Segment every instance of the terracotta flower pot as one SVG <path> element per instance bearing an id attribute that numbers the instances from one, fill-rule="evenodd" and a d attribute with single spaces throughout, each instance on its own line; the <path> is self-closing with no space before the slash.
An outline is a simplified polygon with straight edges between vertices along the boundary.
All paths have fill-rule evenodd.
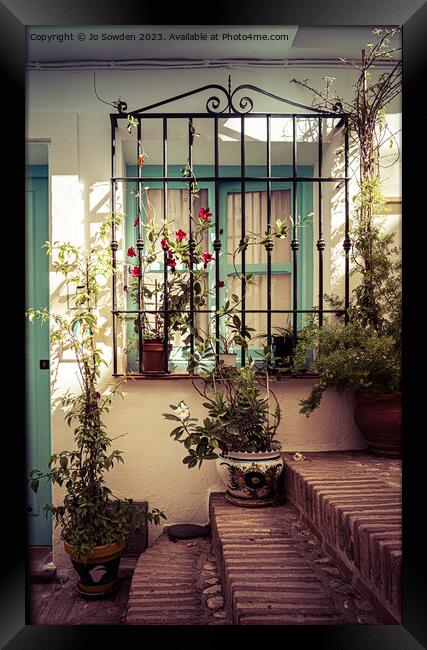
<path id="1" fill-rule="evenodd" d="M 90 596 L 100 596 L 113 592 L 118 584 L 118 571 L 122 552 L 125 546 L 125 541 L 96 547 L 90 555 L 83 561 L 76 556 L 72 545 L 64 541 L 64 549 L 69 555 L 74 568 L 79 575 L 78 589 L 83 595 Z"/>
<path id="2" fill-rule="evenodd" d="M 147 341 L 142 344 L 142 359 L 144 372 L 149 373 L 157 373 L 165 371 L 165 356 L 164 343 L 157 341 Z M 168 358 L 172 348 L 172 344 L 168 344 Z"/>
<path id="3" fill-rule="evenodd" d="M 227 488 L 225 495 L 228 501 L 236 505 L 250 507 L 260 507 L 272 505 L 275 501 L 277 495 L 278 481 L 284 466 L 284 462 L 279 449 L 273 451 L 265 452 L 230 452 L 220 455 L 216 462 L 217 471 Z"/>
<path id="4" fill-rule="evenodd" d="M 397 393 L 377 395 L 373 394 L 356 393 L 356 405 L 354 417 L 356 423 L 359 429 L 367 441 L 369 449 L 375 454 L 390 457 L 401 458 L 402 418 L 401 395 Z"/>
<path id="5" fill-rule="evenodd" d="M 237 354 L 235 353 L 220 353 L 218 357 L 218 361 L 220 362 L 222 361 L 225 366 L 237 368 Z"/>

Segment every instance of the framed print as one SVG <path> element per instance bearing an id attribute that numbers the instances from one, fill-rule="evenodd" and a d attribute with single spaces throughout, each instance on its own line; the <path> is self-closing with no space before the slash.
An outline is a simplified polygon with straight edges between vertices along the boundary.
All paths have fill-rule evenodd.
<path id="1" fill-rule="evenodd" d="M 178 24 L 162 24 L 154 7 L 145 14 L 135 2 L 119 8 L 101 1 L 64 8 L 58 4 L 3 0 L 0 8 L 3 109 L 4 250 L 7 255 L 3 315 L 6 354 L 5 409 L 5 508 L 2 595 L 2 640 L 5 647 L 71 647 L 108 641 L 130 644 L 147 633 L 212 627 L 214 638 L 241 628 L 280 628 L 296 642 L 312 642 L 324 648 L 422 648 L 427 642 L 421 505 L 424 493 L 422 405 L 422 261 L 423 113 L 419 96 L 424 85 L 426 6 L 415 0 L 398 7 L 381 3 L 330 3 L 318 10 L 305 2 L 283 7 L 216 7 L 216 24 L 180 24 L 182 13 L 171 11 Z M 15 357 L 25 349 L 23 366 Z"/>

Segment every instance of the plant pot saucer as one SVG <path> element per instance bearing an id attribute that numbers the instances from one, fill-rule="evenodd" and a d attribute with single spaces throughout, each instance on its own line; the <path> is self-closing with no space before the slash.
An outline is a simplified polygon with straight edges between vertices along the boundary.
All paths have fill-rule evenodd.
<path id="1" fill-rule="evenodd" d="M 228 501 L 234 505 L 242 507 L 255 508 L 266 507 L 276 505 L 278 505 L 277 495 L 272 497 L 263 499 L 253 499 L 255 498 L 248 499 L 240 498 L 233 496 L 226 491 L 225 493 L 225 497 Z"/>
<path id="2" fill-rule="evenodd" d="M 119 589 L 120 585 L 120 580 L 118 577 L 115 582 L 107 592 L 100 592 L 102 593 L 94 592 L 90 592 L 84 591 L 79 587 L 79 583 L 77 582 L 74 587 L 78 594 L 82 597 L 89 600 L 100 599 L 105 599 L 112 596 L 116 594 Z"/>
<path id="3" fill-rule="evenodd" d="M 189 524 L 176 524 L 165 527 L 165 531 L 167 532 L 168 536 L 172 541 L 176 541 L 178 539 L 191 539 L 199 537 L 205 537 L 210 535 L 211 529 L 209 524 L 205 525 Z"/>

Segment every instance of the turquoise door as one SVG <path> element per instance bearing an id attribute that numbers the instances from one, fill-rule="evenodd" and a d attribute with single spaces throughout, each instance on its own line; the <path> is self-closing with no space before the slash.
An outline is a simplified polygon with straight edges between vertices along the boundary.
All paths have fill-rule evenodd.
<path id="1" fill-rule="evenodd" d="M 51 448 L 50 411 L 49 328 L 47 324 L 41 325 L 37 321 L 30 323 L 26 321 L 26 436 L 27 474 L 32 469 L 48 470 L 47 463 Z M 30 165 L 26 171 L 26 307 L 44 308 L 49 306 L 49 260 L 42 246 L 49 237 L 48 222 L 48 178 L 47 165 Z M 51 545 L 52 541 L 50 517 L 46 517 L 43 506 L 51 501 L 51 485 L 43 480 L 36 495 L 27 485 L 26 509 L 28 524 L 28 540 L 30 545 Z"/>

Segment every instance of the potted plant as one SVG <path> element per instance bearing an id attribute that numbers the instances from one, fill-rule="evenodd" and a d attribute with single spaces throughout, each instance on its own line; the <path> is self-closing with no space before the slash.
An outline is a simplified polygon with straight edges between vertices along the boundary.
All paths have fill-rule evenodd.
<path id="1" fill-rule="evenodd" d="M 103 395 L 99 386 L 102 364 L 107 365 L 96 342 L 99 325 L 97 312 L 94 306 L 108 276 L 112 272 L 108 248 L 102 246 L 106 228 L 90 251 L 85 251 L 68 243 L 46 243 L 48 254 L 57 256 L 53 266 L 54 270 L 62 274 L 66 282 L 76 287 L 74 306 L 64 315 L 49 312 L 46 308 L 41 310 L 27 309 L 29 320 L 36 318 L 51 325 L 51 342 L 55 347 L 68 347 L 75 356 L 81 392 L 73 394 L 68 391 L 62 398 L 62 405 L 66 410 L 65 419 L 69 426 L 74 425 L 75 449 L 53 453 L 48 460 L 49 469 L 46 473 L 34 468 L 30 473 L 31 488 L 37 492 L 40 480 L 45 479 L 65 489 L 61 505 L 45 504 L 44 511 L 51 514 L 55 525 L 61 526 L 61 538 L 79 577 L 78 590 L 86 596 L 97 596 L 113 592 L 118 583 L 117 576 L 121 554 L 125 546 L 128 529 L 133 515 L 138 523 L 145 525 L 147 520 L 156 524 L 167 517 L 157 507 L 146 514 L 132 509 L 132 500 L 116 498 L 106 484 L 105 474 L 123 459 L 121 450 L 111 448 L 113 440 L 107 433 L 103 418 L 108 412 L 114 396 L 120 393 L 121 382 L 116 383 L 110 392 Z"/>
<path id="2" fill-rule="evenodd" d="M 302 402 L 302 412 L 308 414 L 317 406 L 326 387 L 331 386 L 356 391 L 356 404 L 355 419 L 369 446 L 374 452 L 395 456 L 400 455 L 401 420 L 400 371 L 401 339 L 401 270 L 398 250 L 394 243 L 394 235 L 385 231 L 378 217 L 385 214 L 385 200 L 382 192 L 379 163 L 381 146 L 387 143 L 392 144 L 395 136 L 388 127 L 385 117 L 385 108 L 401 91 L 401 60 L 396 57 L 400 49 L 392 45 L 392 38 L 398 33 L 398 29 L 379 28 L 374 30 L 375 42 L 368 45 L 368 51 L 362 51 L 362 65 L 354 64 L 358 72 L 353 100 L 344 100 L 336 91 L 333 78 L 326 77 L 326 91 L 316 91 L 304 82 L 296 82 L 315 93 L 315 106 L 331 111 L 345 111 L 348 117 L 349 141 L 359 159 L 359 192 L 354 198 L 355 209 L 351 233 L 350 250 L 353 265 L 352 272 L 357 278 L 357 284 L 352 293 L 347 315 L 349 323 L 344 329 L 325 326 L 323 330 L 311 325 L 297 353 L 299 365 L 308 341 L 313 341 L 315 358 L 312 367 L 320 374 L 308 398 Z M 373 71 L 380 60 L 390 59 L 394 65 L 374 78 Z M 334 307 L 344 310 L 344 304 L 333 296 L 328 299 Z M 343 59 L 343 64 L 354 65 Z"/>
<path id="3" fill-rule="evenodd" d="M 201 207 L 197 215 L 192 212 L 193 200 L 188 215 L 192 227 L 185 231 L 172 220 L 159 219 L 149 197 L 149 187 L 142 187 L 134 193 L 142 208 L 143 224 L 138 216 L 134 223 L 135 233 L 135 244 L 129 247 L 127 253 L 131 276 L 130 293 L 136 308 L 142 310 L 142 314 L 134 318 L 135 339 L 141 330 L 141 347 L 139 351 L 145 373 L 165 372 L 167 358 L 172 349 L 171 339 L 177 334 L 181 335 L 184 352 L 189 352 L 191 337 L 201 344 L 202 338 L 191 318 L 190 307 L 192 301 L 194 310 L 206 309 L 209 290 L 207 286 L 206 269 L 215 259 L 206 247 L 207 231 L 214 226 L 210 209 Z M 136 141 L 140 152 L 137 161 L 138 167 L 143 167 L 148 156 L 141 141 L 133 135 L 138 123 L 134 116 L 129 116 L 127 130 Z M 198 198 L 199 186 L 193 169 L 189 162 L 181 171 L 181 175 L 189 181 L 191 198 Z M 163 264 L 168 273 L 166 281 L 151 280 L 155 262 Z M 144 252 L 138 244 L 143 234 L 145 243 Z M 193 127 L 191 139 L 197 135 Z M 166 337 L 169 343 L 166 347 Z"/>
<path id="4" fill-rule="evenodd" d="M 130 269 L 131 276 L 130 291 L 134 304 L 144 313 L 134 318 L 135 338 L 142 332 L 142 341 L 140 353 L 143 361 L 144 372 L 165 372 L 165 326 L 169 342 L 177 334 L 181 335 L 185 351 L 188 351 L 191 336 L 201 340 L 196 326 L 192 323 L 189 311 L 192 287 L 194 309 L 206 309 L 209 290 L 205 272 L 209 264 L 215 259 L 210 252 L 204 249 L 206 232 L 213 224 L 209 208 L 200 210 L 197 217 L 189 216 L 192 222 L 192 237 L 180 227 L 177 231 L 173 221 L 163 221 L 159 222 L 149 200 L 149 188 L 145 186 L 144 191 L 148 208 L 145 229 L 146 246 L 144 254 L 137 254 L 133 245 L 127 249 L 128 258 L 138 257 L 138 263 Z M 161 282 L 150 278 L 153 263 L 161 261 L 168 271 L 166 280 Z M 172 349 L 172 344 L 168 343 L 167 355 Z"/>
<path id="5" fill-rule="evenodd" d="M 290 367 L 294 351 L 294 344 L 293 331 L 288 321 L 285 327 L 275 327 L 272 336 L 272 350 L 274 361 L 276 367 Z"/>
<path id="6" fill-rule="evenodd" d="M 204 460 L 216 459 L 217 469 L 227 488 L 225 497 L 236 506 L 259 507 L 273 504 L 277 497 L 278 481 L 284 465 L 280 451 L 281 445 L 275 438 L 281 417 L 280 407 L 270 385 L 269 372 L 256 372 L 252 365 L 237 369 L 219 367 L 207 377 L 201 379 L 202 387 L 194 386 L 203 399 L 207 414 L 202 423 L 191 416 L 188 406 L 182 401 L 177 405 L 170 405 L 173 412 L 164 414 L 165 418 L 177 424 L 169 435 L 186 448 L 186 454 L 182 462 L 189 468 L 200 466 Z"/>
<path id="7" fill-rule="evenodd" d="M 314 323 L 303 330 L 296 348 L 293 371 L 299 372 L 306 357 L 307 350 L 311 348 L 315 352 L 311 368 L 318 375 L 309 394 L 301 403 L 300 412 L 308 416 L 318 407 L 326 389 L 334 388 L 340 391 L 356 391 L 356 400 L 355 421 L 366 438 L 369 448 L 375 453 L 388 456 L 398 457 L 401 452 L 400 362 L 400 351 L 395 339 L 391 334 L 380 336 L 374 331 L 367 330 L 357 320 L 346 325 L 325 323 L 320 327 Z"/>
<path id="8" fill-rule="evenodd" d="M 243 301 L 235 294 L 231 294 L 230 298 L 227 299 L 222 309 L 218 312 L 223 321 L 224 328 L 223 332 L 219 336 L 220 347 L 221 351 L 218 358 L 218 362 L 223 365 L 236 368 L 237 364 L 237 357 L 236 348 L 242 347 L 248 349 L 248 342 L 251 338 L 251 333 L 255 330 L 247 325 L 243 326 L 241 318 L 238 314 L 238 308 Z M 250 279 L 246 278 L 247 284 Z"/>

